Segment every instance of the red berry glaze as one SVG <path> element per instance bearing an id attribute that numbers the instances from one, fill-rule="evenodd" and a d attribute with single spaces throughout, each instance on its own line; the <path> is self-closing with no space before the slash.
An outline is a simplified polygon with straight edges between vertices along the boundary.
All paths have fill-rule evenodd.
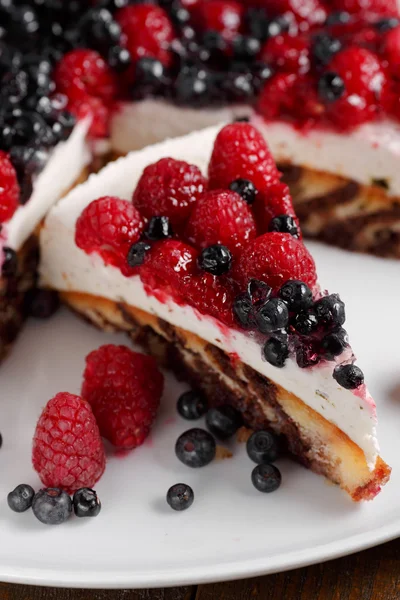
<path id="1" fill-rule="evenodd" d="M 3 223 L 11 218 L 18 206 L 20 194 L 20 189 L 18 183 L 16 172 L 10 160 L 9 155 L 5 152 L 0 150 L 0 223 Z"/>
<path id="2" fill-rule="evenodd" d="M 196 203 L 191 214 L 186 231 L 186 236 L 191 243 L 201 249 L 214 244 L 222 244 L 228 247 L 232 253 L 236 253 L 256 235 L 256 229 L 254 219 L 250 208 L 237 193 L 229 190 L 214 190 L 203 195 Z"/>
<path id="3" fill-rule="evenodd" d="M 83 378 L 82 395 L 91 405 L 102 436 L 112 443 L 118 449 L 129 450 L 141 445 L 148 435 L 155 419 L 161 396 L 163 391 L 164 379 L 157 366 L 155 359 L 149 356 L 134 352 L 126 347 L 109 344 L 102 346 L 89 354 L 86 358 L 86 366 Z"/>
<path id="4" fill-rule="evenodd" d="M 295 279 L 307 283 L 312 289 L 315 285 L 317 277 L 314 260 L 302 242 L 289 234 L 273 232 L 266 233 L 252 241 L 242 252 L 236 264 L 234 276 L 244 290 L 251 277 L 265 282 L 276 290 L 289 279 Z"/>
<path id="5" fill-rule="evenodd" d="M 71 493 L 80 488 L 85 487 L 92 488 L 103 474 L 105 467 L 105 454 L 98 426 L 90 406 L 87 402 L 80 397 L 66 392 L 60 392 L 47 403 L 38 421 L 33 439 L 32 462 L 44 486 L 49 487 L 59 487 Z"/>
<path id="6" fill-rule="evenodd" d="M 245 178 L 251 181 L 259 191 L 279 180 L 279 173 L 273 158 L 261 133 L 251 125 L 247 123 L 234 123 L 223 127 L 216 137 L 208 171 L 210 189 L 227 189 L 232 181 L 239 178 Z"/>
<path id="7" fill-rule="evenodd" d="M 219 32 L 227 41 L 231 41 L 240 30 L 242 20 L 244 12 L 244 5 L 234 0 L 208 0 L 198 4 L 195 11 L 195 16 L 200 28 L 204 31 L 211 30 Z"/>
<path id="8" fill-rule="evenodd" d="M 153 216 L 168 216 L 175 232 L 186 222 L 189 217 L 193 205 L 206 188 L 207 181 L 197 166 L 181 161 L 170 158 L 164 158 L 146 167 L 137 184 L 133 197 L 133 203 L 145 218 L 149 218 Z"/>
<path id="9" fill-rule="evenodd" d="M 310 45 L 307 39 L 302 37 L 296 37 L 286 34 L 271 37 L 264 45 L 261 51 L 261 59 L 272 67 L 277 71 L 282 71 L 292 73 L 307 73 L 310 69 Z"/>

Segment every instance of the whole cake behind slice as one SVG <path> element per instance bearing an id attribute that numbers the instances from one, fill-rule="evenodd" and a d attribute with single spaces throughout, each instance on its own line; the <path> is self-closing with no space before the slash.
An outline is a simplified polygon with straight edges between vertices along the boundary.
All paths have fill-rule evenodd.
<path id="1" fill-rule="evenodd" d="M 306 466 L 339 484 L 355 501 L 374 498 L 389 477 L 390 469 L 380 457 L 376 435 L 376 412 L 344 330 L 344 305 L 338 295 L 320 291 L 312 258 L 304 245 L 287 187 L 279 181 L 279 174 L 261 135 L 250 124 L 241 123 L 213 128 L 143 149 L 111 164 L 63 199 L 48 215 L 41 236 L 42 257 L 41 274 L 43 284 L 59 291 L 67 304 L 100 327 L 125 331 L 176 372 L 204 390 L 212 404 L 232 403 L 242 411 L 246 423 L 253 428 L 270 428 L 284 436 L 290 452 Z"/>

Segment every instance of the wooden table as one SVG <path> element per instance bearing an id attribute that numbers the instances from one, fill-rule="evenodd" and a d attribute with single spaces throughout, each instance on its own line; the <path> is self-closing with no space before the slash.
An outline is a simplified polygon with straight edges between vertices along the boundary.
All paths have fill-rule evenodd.
<path id="1" fill-rule="evenodd" d="M 147 590 L 59 590 L 51 588 L 38 588 L 0 583 L 0 600 L 400 600 L 400 539 L 360 553 L 325 563 L 284 573 L 234 582 L 167 589 Z"/>

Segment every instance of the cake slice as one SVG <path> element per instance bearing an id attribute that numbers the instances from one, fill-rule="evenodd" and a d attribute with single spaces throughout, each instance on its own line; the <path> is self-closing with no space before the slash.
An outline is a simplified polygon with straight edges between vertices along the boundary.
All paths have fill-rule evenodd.
<path id="1" fill-rule="evenodd" d="M 279 173 L 261 134 L 246 122 L 214 127 L 137 151 L 109 165 L 68 194 L 49 213 L 41 233 L 41 279 L 44 286 L 60 291 L 63 299 L 71 308 L 104 330 L 123 330 L 178 374 L 204 390 L 211 404 L 232 403 L 242 412 L 246 424 L 253 429 L 270 428 L 285 438 L 289 451 L 307 467 L 340 485 L 356 501 L 373 498 L 389 478 L 390 469 L 380 456 L 376 434 L 376 410 L 344 330 L 345 308 L 339 296 L 319 289 L 314 261 L 302 242 L 300 230 L 287 187 L 279 181 Z"/>

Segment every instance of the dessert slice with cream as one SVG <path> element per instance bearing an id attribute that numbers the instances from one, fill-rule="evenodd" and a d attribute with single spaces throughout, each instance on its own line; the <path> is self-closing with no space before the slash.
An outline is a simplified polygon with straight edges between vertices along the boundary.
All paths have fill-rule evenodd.
<path id="1" fill-rule="evenodd" d="M 169 367 L 204 390 L 212 404 L 231 403 L 241 411 L 247 425 L 255 429 L 270 428 L 283 436 L 290 452 L 307 467 L 339 484 L 356 501 L 373 498 L 389 478 L 390 469 L 380 456 L 376 434 L 376 410 L 350 346 L 344 326 L 345 308 L 340 296 L 320 290 L 313 260 L 303 243 L 287 186 L 279 181 L 279 173 L 261 133 L 245 122 L 211 128 L 134 152 L 109 165 L 68 194 L 49 213 L 41 233 L 41 280 L 45 286 L 60 291 L 65 303 L 101 328 L 125 331 Z"/>

